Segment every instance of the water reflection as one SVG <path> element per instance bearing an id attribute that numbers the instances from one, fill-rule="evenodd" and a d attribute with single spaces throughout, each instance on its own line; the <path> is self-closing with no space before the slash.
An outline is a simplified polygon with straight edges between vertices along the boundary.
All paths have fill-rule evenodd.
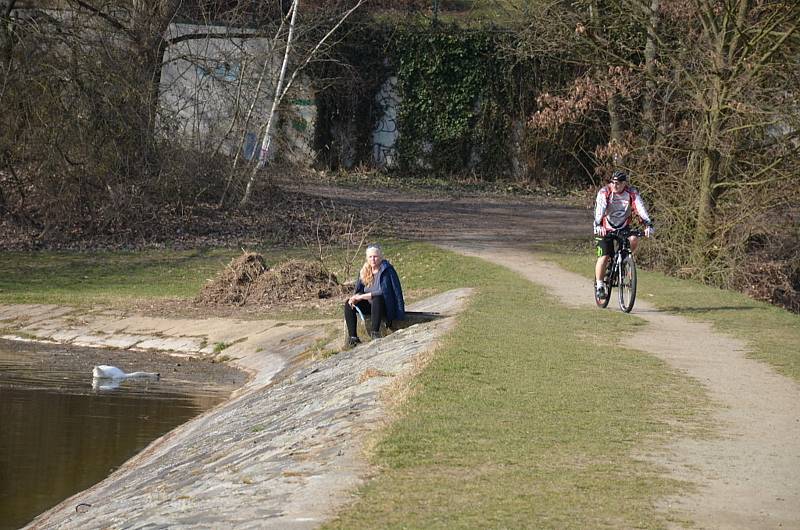
<path id="1" fill-rule="evenodd" d="M 233 386 L 217 385 L 199 395 L 197 382 L 165 377 L 159 381 L 135 379 L 121 381 L 113 388 L 102 390 L 92 388 L 91 358 L 87 369 L 85 363 L 73 362 L 61 367 L 51 351 L 42 356 L 34 350 L 9 352 L 6 341 L 0 341 L 0 530 L 18 528 L 61 500 L 96 483 L 156 438 L 226 398 Z"/>

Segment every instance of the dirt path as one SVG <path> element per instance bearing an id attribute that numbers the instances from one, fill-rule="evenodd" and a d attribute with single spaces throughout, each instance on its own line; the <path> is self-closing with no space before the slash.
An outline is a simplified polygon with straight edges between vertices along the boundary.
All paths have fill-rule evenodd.
<path id="1" fill-rule="evenodd" d="M 689 521 L 693 528 L 800 528 L 800 385 L 776 373 L 765 364 L 746 358 L 746 345 L 712 330 L 711 326 L 659 311 L 640 299 L 634 313 L 650 323 L 626 341 L 628 346 L 651 353 L 703 384 L 715 405 L 710 422 L 716 427 L 713 439 L 677 439 L 660 453 L 645 456 L 666 467 L 673 476 L 697 484 L 696 493 L 679 498 L 663 500 L 659 508 L 669 513 L 672 520 Z M 543 261 L 524 248 L 531 243 L 554 238 L 586 236 L 591 223 L 588 211 L 566 207 L 543 206 L 524 200 L 507 201 L 465 197 L 453 200 L 417 196 L 348 191 L 346 198 L 330 187 L 316 192 L 356 205 L 379 207 L 394 218 L 399 236 L 427 240 L 464 254 L 476 256 L 507 267 L 550 289 L 564 304 L 580 307 L 593 307 L 590 280 Z"/>
<path id="2" fill-rule="evenodd" d="M 745 358 L 746 346 L 739 341 L 712 331 L 711 326 L 659 311 L 644 301 L 638 301 L 634 312 L 650 324 L 626 340 L 626 346 L 651 353 L 703 384 L 716 405 L 711 420 L 717 427 L 714 439 L 678 439 L 661 453 L 646 456 L 665 467 L 677 478 L 691 481 L 699 486 L 697 493 L 687 497 L 664 500 L 660 508 L 673 514 L 675 519 L 692 521 L 697 528 L 755 529 L 760 528 L 800 528 L 800 386 L 761 363 Z M 550 289 L 565 305 L 592 308 L 591 281 L 542 261 L 533 254 L 511 248 L 499 248 L 476 250 L 467 245 L 447 245 L 452 249 L 505 266 Z"/>

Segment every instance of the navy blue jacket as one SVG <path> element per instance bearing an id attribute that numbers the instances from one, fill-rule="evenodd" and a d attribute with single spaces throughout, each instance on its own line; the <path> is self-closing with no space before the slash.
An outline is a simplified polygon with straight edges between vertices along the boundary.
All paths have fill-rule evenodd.
<path id="1" fill-rule="evenodd" d="M 402 290 L 398 276 L 394 268 L 385 258 L 381 263 L 377 277 L 384 299 L 387 316 L 387 321 L 401 320 L 405 320 L 405 308 Z M 363 294 L 365 291 L 365 286 L 359 275 L 355 288 L 355 294 Z"/>

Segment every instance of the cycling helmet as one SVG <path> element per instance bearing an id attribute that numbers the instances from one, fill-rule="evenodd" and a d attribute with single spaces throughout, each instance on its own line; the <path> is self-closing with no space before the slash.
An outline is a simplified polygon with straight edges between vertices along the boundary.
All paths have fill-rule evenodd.
<path id="1" fill-rule="evenodd" d="M 611 177 L 611 181 L 613 181 L 626 182 L 628 179 L 628 173 L 622 170 L 615 170 L 612 175 Z"/>

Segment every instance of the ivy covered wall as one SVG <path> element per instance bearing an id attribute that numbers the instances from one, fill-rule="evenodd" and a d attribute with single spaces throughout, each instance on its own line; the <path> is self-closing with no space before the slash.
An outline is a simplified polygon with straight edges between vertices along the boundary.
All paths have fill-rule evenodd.
<path id="1" fill-rule="evenodd" d="M 346 73 L 343 81 L 329 85 L 319 93 L 317 146 L 319 163 L 330 168 L 348 168 L 358 165 L 381 168 L 404 177 L 427 176 L 546 182 L 557 185 L 572 184 L 586 179 L 588 156 L 582 155 L 581 138 L 567 127 L 557 133 L 559 137 L 547 137 L 529 130 L 525 124 L 534 107 L 537 92 L 558 85 L 566 65 L 543 61 L 522 61 L 513 54 L 514 34 L 490 29 L 467 30 L 444 26 L 424 27 L 410 25 L 379 28 L 371 27 L 349 33 L 348 40 L 340 49 L 339 67 Z M 328 79 L 334 77 L 330 71 L 323 76 Z"/>
<path id="2" fill-rule="evenodd" d="M 496 55 L 492 37 L 486 32 L 476 32 L 412 29 L 397 35 L 389 52 L 396 69 L 402 101 L 399 113 L 401 167 L 405 170 L 430 169 L 439 174 L 461 173 L 465 170 L 481 173 L 488 169 L 498 173 L 505 173 L 509 170 L 508 142 L 497 134 L 509 128 L 512 110 L 509 100 L 508 68 Z"/>

